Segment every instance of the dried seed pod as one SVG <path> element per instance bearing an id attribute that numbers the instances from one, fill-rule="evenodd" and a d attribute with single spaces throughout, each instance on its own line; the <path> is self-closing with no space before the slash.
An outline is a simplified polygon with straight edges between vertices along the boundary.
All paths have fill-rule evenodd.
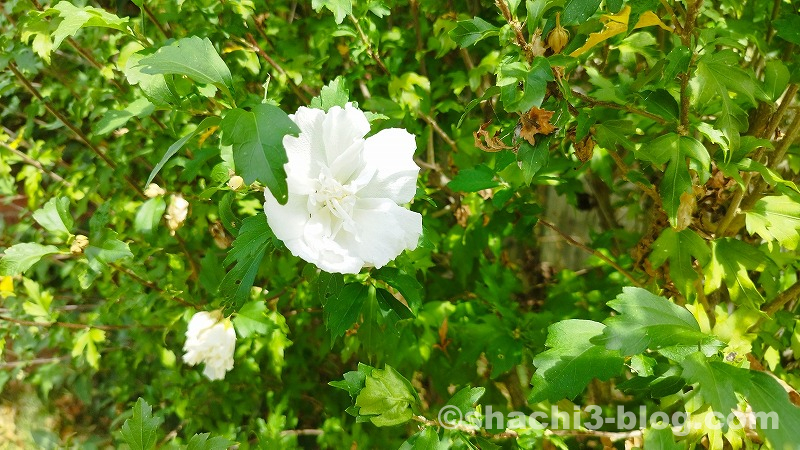
<path id="1" fill-rule="evenodd" d="M 566 29 L 561 26 L 560 21 L 560 13 L 556 13 L 556 26 L 548 35 L 547 40 L 548 46 L 552 49 L 554 53 L 559 53 L 566 46 L 569 41 L 569 33 Z"/>

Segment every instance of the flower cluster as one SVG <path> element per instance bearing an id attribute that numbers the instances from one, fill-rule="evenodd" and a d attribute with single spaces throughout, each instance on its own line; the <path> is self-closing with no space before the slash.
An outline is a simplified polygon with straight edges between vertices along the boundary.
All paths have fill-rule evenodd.
<path id="1" fill-rule="evenodd" d="M 219 311 L 213 312 L 197 312 L 191 319 L 186 334 L 183 361 L 190 365 L 196 365 L 200 363 L 205 363 L 204 374 L 211 380 L 223 379 L 226 373 L 232 369 L 234 364 L 233 355 L 235 347 L 236 335 L 232 324 L 230 320 L 222 317 Z"/>
<path id="2" fill-rule="evenodd" d="M 357 273 L 364 267 L 382 267 L 407 249 L 415 249 L 422 232 L 422 216 L 401 206 L 411 201 L 415 193 L 419 167 L 412 161 L 416 145 L 414 136 L 402 129 L 387 129 L 365 139 L 371 127 L 364 113 L 349 103 L 343 108 L 336 106 L 327 111 L 302 107 L 291 117 L 300 130 L 299 136 L 285 136 L 283 142 L 289 162 L 285 165 L 289 193 L 287 204 L 281 205 L 267 189 L 264 207 L 270 227 L 292 253 L 328 272 Z"/>

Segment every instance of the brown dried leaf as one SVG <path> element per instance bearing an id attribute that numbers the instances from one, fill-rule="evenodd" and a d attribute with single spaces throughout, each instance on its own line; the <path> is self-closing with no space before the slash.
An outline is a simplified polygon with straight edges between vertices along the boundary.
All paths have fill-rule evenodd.
<path id="1" fill-rule="evenodd" d="M 593 154 L 593 150 L 595 146 L 595 143 L 590 134 L 585 137 L 585 138 L 575 143 L 574 145 L 576 157 L 583 163 L 587 162 L 592 158 Z"/>
<path id="2" fill-rule="evenodd" d="M 512 147 L 505 145 L 499 137 L 499 129 L 492 137 L 486 130 L 491 123 L 491 121 L 485 122 L 487 123 L 482 124 L 479 130 L 473 133 L 475 146 L 483 151 L 490 152 L 498 152 L 507 149 L 511 149 Z"/>
<path id="3" fill-rule="evenodd" d="M 555 112 L 535 107 L 534 107 L 526 113 L 521 116 L 521 126 L 520 136 L 526 140 L 532 145 L 535 145 L 535 135 L 538 134 L 549 135 L 557 129 L 549 122 Z"/>

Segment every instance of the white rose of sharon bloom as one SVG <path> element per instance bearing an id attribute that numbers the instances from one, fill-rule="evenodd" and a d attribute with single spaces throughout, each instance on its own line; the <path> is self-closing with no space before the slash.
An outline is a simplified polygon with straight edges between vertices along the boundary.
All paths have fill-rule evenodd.
<path id="1" fill-rule="evenodd" d="M 364 140 L 371 127 L 364 113 L 349 103 L 344 108 L 333 106 L 328 112 L 302 107 L 290 117 L 300 128 L 298 137 L 287 136 L 282 140 L 289 160 L 286 164 L 288 201 L 281 206 L 269 190 L 265 190 L 265 211 L 269 225 L 292 253 L 328 272 L 343 273 L 357 273 L 364 267 L 382 267 L 407 249 L 415 249 L 422 232 L 422 216 L 401 206 L 411 201 L 415 193 L 419 168 L 412 159 L 417 145 L 414 136 L 403 129 L 386 129 Z"/>
<path id="2" fill-rule="evenodd" d="M 183 361 L 192 366 L 205 362 L 204 374 L 211 380 L 223 379 L 228 371 L 232 370 L 234 362 L 233 357 L 235 346 L 236 336 L 231 320 L 222 317 L 219 311 L 212 312 L 197 312 L 191 319 L 186 334 L 187 339 L 184 345 L 184 352 Z"/>

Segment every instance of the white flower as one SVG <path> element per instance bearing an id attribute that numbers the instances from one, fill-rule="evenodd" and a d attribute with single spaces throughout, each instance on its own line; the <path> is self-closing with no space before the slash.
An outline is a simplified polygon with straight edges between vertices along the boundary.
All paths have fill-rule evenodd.
<path id="1" fill-rule="evenodd" d="M 144 193 L 148 198 L 153 198 L 165 195 L 166 191 L 155 183 L 150 183 L 145 190 Z"/>
<path id="2" fill-rule="evenodd" d="M 236 336 L 231 320 L 221 317 L 219 310 L 214 312 L 197 312 L 191 319 L 186 334 L 187 339 L 184 345 L 184 352 L 183 361 L 190 365 L 196 365 L 200 363 L 205 363 L 204 374 L 211 380 L 223 379 L 226 373 L 233 368 L 233 355 L 235 346 Z"/>
<path id="3" fill-rule="evenodd" d="M 167 221 L 168 228 L 170 229 L 171 235 L 175 235 L 175 230 L 182 226 L 188 215 L 189 209 L 189 203 L 180 195 L 172 195 L 165 215 L 164 216 Z"/>
<path id="4" fill-rule="evenodd" d="M 422 216 L 399 205 L 409 203 L 414 196 L 419 168 L 413 160 L 416 143 L 413 135 L 402 129 L 386 129 L 364 140 L 370 128 L 365 114 L 348 103 L 345 108 L 333 107 L 328 112 L 302 107 L 290 117 L 301 129 L 298 137 L 286 136 L 283 141 L 289 161 L 285 165 L 289 195 L 287 205 L 280 205 L 269 190 L 265 191 L 265 211 L 270 227 L 292 253 L 328 272 L 357 273 L 366 266 L 382 267 L 406 249 L 416 248 L 422 229 Z"/>

